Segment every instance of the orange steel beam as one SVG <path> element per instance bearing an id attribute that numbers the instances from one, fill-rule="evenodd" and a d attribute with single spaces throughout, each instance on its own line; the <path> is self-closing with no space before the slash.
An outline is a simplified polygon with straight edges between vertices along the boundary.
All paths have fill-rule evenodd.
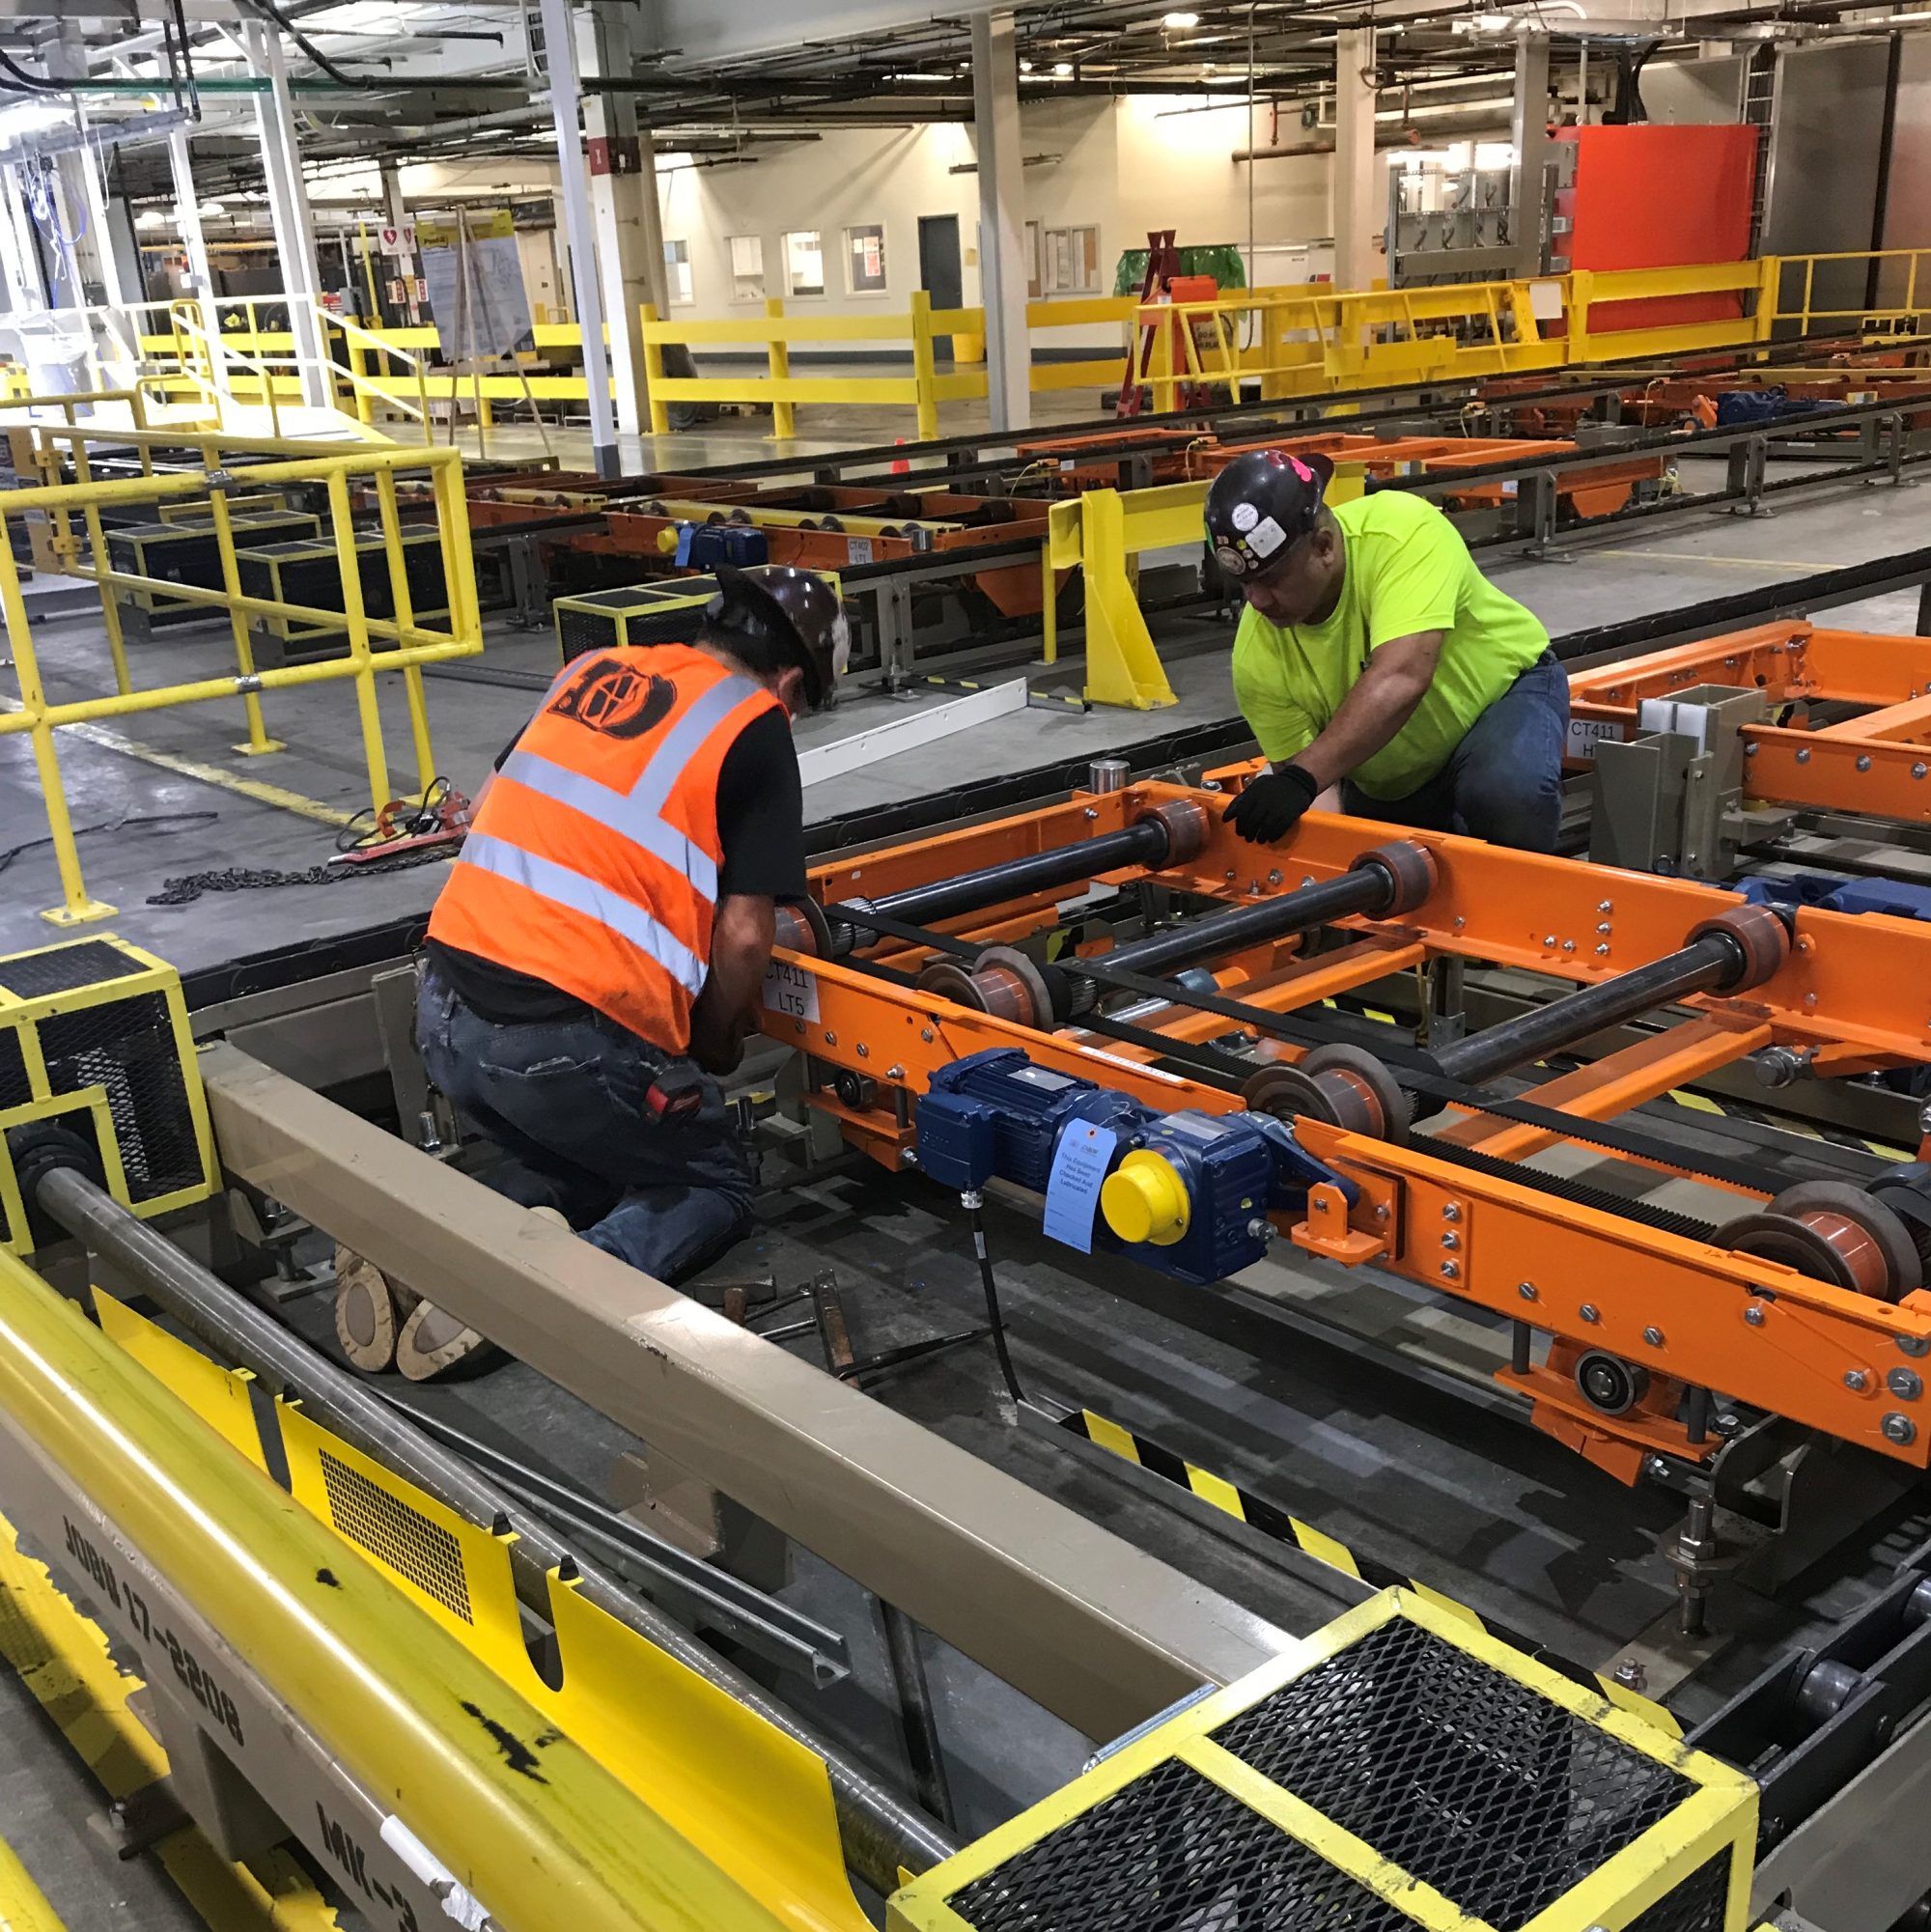
<path id="1" fill-rule="evenodd" d="M 1565 1111 L 1581 1120 L 1605 1121 L 1730 1064 L 1771 1042 L 1770 1026 L 1746 1022 L 1730 1012 L 1702 1015 L 1529 1089 L 1518 1098 L 1537 1106 Z M 1523 1160 L 1562 1140 L 1560 1133 L 1470 1112 L 1430 1137 L 1478 1149 L 1500 1158 Z"/>
<path id="2" fill-rule="evenodd" d="M 1456 1166 L 1430 1156 L 1425 1139 L 1399 1148 L 1303 1118 L 1296 1134 L 1309 1153 L 1363 1185 L 1363 1207 L 1395 1185 L 1400 1206 L 1376 1265 L 1446 1295 L 1696 1386 L 1722 1389 L 1747 1402 L 1920 1469 L 1931 1466 L 1931 1433 L 1919 1416 L 1911 1442 L 1893 1442 L 1882 1428 L 1884 1414 L 1908 1409 L 1886 1391 L 1889 1370 L 1917 1368 L 1931 1341 L 1931 1294 L 1918 1292 L 1892 1305 L 1805 1277 L 1777 1264 L 1651 1228 L 1499 1177 Z M 1670 1424 L 1675 1452 L 1700 1456 Z M 1444 1227 L 1457 1236 L 1453 1255 L 1438 1246 Z M 1384 1226 L 1357 1210 L 1362 1232 Z M 1615 1435 L 1614 1418 L 1597 1416 L 1605 1435 Z"/>

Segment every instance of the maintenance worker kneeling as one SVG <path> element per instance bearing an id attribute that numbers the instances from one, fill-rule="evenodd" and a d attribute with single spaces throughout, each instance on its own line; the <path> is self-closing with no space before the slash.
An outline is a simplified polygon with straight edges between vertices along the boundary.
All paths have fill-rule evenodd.
<path id="1" fill-rule="evenodd" d="M 1412 492 L 1388 489 L 1329 508 L 1323 498 L 1333 469 L 1327 458 L 1262 451 L 1242 455 L 1217 476 L 1206 501 L 1207 535 L 1217 562 L 1246 599 L 1231 662 L 1236 699 L 1273 769 L 1247 784 L 1225 815 L 1244 839 L 1268 844 L 1283 838 L 1323 794 L 1339 785 L 1339 808 L 1353 815 L 1479 838 L 1537 853 L 1553 850 L 1560 817 L 1560 770 L 1568 725 L 1568 686 L 1540 620 L 1483 577 L 1459 533 L 1441 510 Z"/>
<path id="2" fill-rule="evenodd" d="M 778 568 L 758 580 L 724 569 L 695 644 L 594 651 L 571 662 L 483 791 L 469 835 L 431 915 L 417 1016 L 418 1042 L 431 1079 L 507 1158 L 485 1179 L 495 1190 L 578 1229 L 587 1241 L 667 1283 L 688 1277 L 749 1229 L 753 1180 L 714 1076 L 734 1069 L 757 1019 L 779 903 L 805 894 L 801 784 L 789 718 L 823 705 L 844 667 L 848 635 L 835 592 L 810 572 Z M 484 1337 L 345 1250 L 338 1255 L 337 1335 L 355 1365 L 423 1380 L 478 1358 Z"/>

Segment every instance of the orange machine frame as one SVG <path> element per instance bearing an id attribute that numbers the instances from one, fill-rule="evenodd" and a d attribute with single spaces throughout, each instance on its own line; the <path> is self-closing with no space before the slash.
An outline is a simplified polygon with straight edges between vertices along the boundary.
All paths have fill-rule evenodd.
<path id="1" fill-rule="evenodd" d="M 1826 702 L 1869 707 L 1859 717 L 1824 725 L 1769 724 L 1742 729 L 1749 794 L 1772 801 L 1917 822 L 1931 821 L 1931 638 L 1826 630 L 1799 621 L 1769 625 L 1571 675 L 1572 718 L 1614 737 L 1634 737 L 1642 700 L 1676 695 L 1696 686 L 1756 686 L 1772 706 L 1808 707 Z"/>
<path id="2" fill-rule="evenodd" d="M 1552 1335 L 1549 1362 L 1499 1377 L 1530 1399 L 1536 1423 L 1630 1482 L 1652 1453 L 1702 1463 L 1718 1444 L 1693 1442 L 1674 1410 L 1685 1386 L 1710 1388 L 1920 1469 L 1931 1467 L 1931 1429 L 1894 1386 L 1910 1387 L 1931 1344 L 1931 1290 L 1888 1302 L 1810 1278 L 1780 1264 L 1660 1230 L 1432 1156 L 1427 1135 L 1402 1146 L 1302 1118 L 1301 1144 L 1359 1186 L 1352 1212 L 1337 1190 L 1316 1188 L 1302 1219 L 1275 1218 L 1296 1245 L 1349 1265 L 1367 1263 Z M 1741 903 L 1738 894 L 1421 831 L 1440 872 L 1427 901 L 1398 921 L 1340 920 L 1357 936 L 1339 949 L 1302 959 L 1296 940 L 1253 948 L 1215 967 L 1222 992 L 1263 1012 L 1292 1013 L 1441 956 L 1461 956 L 1586 984 L 1674 952 L 1698 921 Z M 1777 1042 L 1816 1050 L 1813 1071 L 1833 1078 L 1931 1060 L 1931 928 L 1907 920 L 1800 910 L 1785 963 L 1748 996 L 1689 999 L 1690 1017 L 1525 1096 L 1584 1123 L 1609 1119 Z M 1161 1109 L 1236 1110 L 1240 1096 L 1156 1064 L 1153 1051 L 1077 1028 L 1032 1029 L 835 960 L 781 949 L 777 958 L 808 982 L 809 998 L 765 1015 L 765 1031 L 850 1077 L 812 1096 L 854 1142 L 890 1168 L 912 1164 L 914 1101 L 938 1068 L 991 1046 L 1021 1046 L 1035 1062 L 1097 1080 Z M 1189 864 L 1152 876 L 1179 891 L 1242 902 L 1332 877 L 1395 833 L 1372 823 L 1314 812 L 1273 851 L 1240 843 L 1218 815 L 1249 767 L 1230 767 L 1217 793 L 1149 782 L 817 867 L 811 888 L 824 905 L 881 896 L 1116 829 L 1161 800 L 1194 798 L 1213 821 L 1203 849 Z M 1602 1348 L 1646 1368 L 1650 1396 L 1620 1417 L 1592 1410 L 1564 1371 L 1581 1350 Z M 1062 948 L 1083 950 L 1049 893 L 952 921 L 950 930 L 994 943 L 1063 931 Z M 1517 1160 L 1561 1137 L 1549 1131 L 1469 1110 L 1441 1138 Z M 1236 1031 L 1227 1018 L 1178 1004 L 1136 1023 L 1182 1043 Z M 1254 1053 L 1292 1061 L 1300 1051 L 1257 1021 L 1243 1030 Z M 887 939 L 866 957 L 904 969 L 922 963 L 919 948 Z"/>

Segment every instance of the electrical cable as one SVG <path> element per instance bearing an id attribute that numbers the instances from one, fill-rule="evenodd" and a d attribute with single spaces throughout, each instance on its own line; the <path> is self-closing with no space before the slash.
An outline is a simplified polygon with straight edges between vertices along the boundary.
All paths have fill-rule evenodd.
<path id="1" fill-rule="evenodd" d="M 31 73 L 3 49 L 0 49 L 0 67 L 14 77 L 22 89 L 30 93 L 65 96 L 72 92 L 68 85 Z"/>
<path id="2" fill-rule="evenodd" d="M 353 74 L 337 66 L 270 0 L 244 0 L 245 5 L 287 34 L 303 55 L 327 77 L 343 87 L 358 91 L 391 91 L 410 86 L 445 88 L 451 84 L 449 75 L 385 74 L 381 76 Z"/>
<path id="3" fill-rule="evenodd" d="M 71 836 L 77 838 L 139 826 L 177 826 L 194 823 L 213 823 L 219 816 L 214 810 L 177 813 L 125 816 L 115 821 L 76 828 Z M 55 843 L 51 836 L 41 836 L 0 851 L 0 873 L 6 872 L 15 860 L 29 852 Z"/>
<path id="4" fill-rule="evenodd" d="M 960 1198 L 967 1210 L 975 1252 L 980 1272 L 990 1331 L 1003 1381 L 1016 1407 L 1023 1407 L 1025 1399 L 1011 1355 L 993 1270 L 990 1258 L 982 1213 L 983 1196 L 978 1190 L 966 1190 Z"/>

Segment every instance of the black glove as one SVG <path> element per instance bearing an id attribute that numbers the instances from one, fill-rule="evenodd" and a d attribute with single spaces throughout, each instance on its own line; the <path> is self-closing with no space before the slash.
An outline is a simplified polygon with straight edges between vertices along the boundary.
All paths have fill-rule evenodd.
<path id="1" fill-rule="evenodd" d="M 1314 801 L 1321 788 L 1311 773 L 1297 765 L 1287 763 L 1249 781 L 1224 814 L 1225 820 L 1245 841 L 1270 845 L 1285 837 Z"/>

